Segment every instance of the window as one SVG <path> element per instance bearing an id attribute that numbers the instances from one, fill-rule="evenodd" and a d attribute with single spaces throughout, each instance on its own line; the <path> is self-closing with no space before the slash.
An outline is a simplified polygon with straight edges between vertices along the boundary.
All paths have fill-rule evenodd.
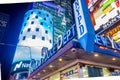
<path id="1" fill-rule="evenodd" d="M 34 21 L 32 21 L 31 24 L 34 24 Z"/>
<path id="2" fill-rule="evenodd" d="M 38 14 L 41 14 L 41 12 L 38 12 Z"/>
<path id="3" fill-rule="evenodd" d="M 103 76 L 102 72 L 103 74 L 102 69 L 103 68 L 93 67 L 92 67 L 88 66 L 88 71 L 89 77 L 98 77 Z"/>
<path id="4" fill-rule="evenodd" d="M 31 28 L 28 28 L 27 32 L 30 32 L 31 30 Z"/>
<path id="5" fill-rule="evenodd" d="M 33 14 L 33 11 L 30 13 Z"/>
<path id="6" fill-rule="evenodd" d="M 26 19 L 29 20 L 29 17 Z"/>
<path id="7" fill-rule="evenodd" d="M 52 21 L 49 22 L 52 24 Z"/>
<path id="8" fill-rule="evenodd" d="M 35 39 L 37 37 L 34 35 L 32 35 L 32 39 Z"/>
<path id="9" fill-rule="evenodd" d="M 48 30 L 45 30 L 45 33 L 48 34 Z"/>
<path id="10" fill-rule="evenodd" d="M 23 32 L 24 31 L 21 31 L 21 35 Z"/>
<path id="11" fill-rule="evenodd" d="M 46 14 L 47 17 L 49 17 L 49 14 Z"/>
<path id="12" fill-rule="evenodd" d="M 51 39 L 49 42 L 51 43 Z"/>
<path id="13" fill-rule="evenodd" d="M 43 19 L 46 20 L 46 18 Z"/>
<path id="14" fill-rule="evenodd" d="M 41 25 L 43 25 L 43 22 L 40 22 Z"/>
<path id="15" fill-rule="evenodd" d="M 23 36 L 23 40 L 27 39 L 26 38 L 26 36 Z"/>
<path id="16" fill-rule="evenodd" d="M 36 28 L 36 32 L 39 32 L 39 28 Z"/>
<path id="17" fill-rule="evenodd" d="M 42 40 L 45 40 L 45 37 L 43 35 Z"/>
<path id="18" fill-rule="evenodd" d="M 36 19 L 38 19 L 38 16 L 35 16 Z"/>
<path id="19" fill-rule="evenodd" d="M 26 23 L 24 23 L 24 26 L 26 26 Z"/>

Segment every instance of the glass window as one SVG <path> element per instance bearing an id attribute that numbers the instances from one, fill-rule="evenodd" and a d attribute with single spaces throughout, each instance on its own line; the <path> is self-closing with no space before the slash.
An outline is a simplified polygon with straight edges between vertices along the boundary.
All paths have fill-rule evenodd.
<path id="1" fill-rule="evenodd" d="M 29 20 L 29 17 L 26 19 Z"/>
<path id="2" fill-rule="evenodd" d="M 31 24 L 34 24 L 34 21 L 32 21 Z"/>
<path id="3" fill-rule="evenodd" d="M 21 35 L 23 32 L 24 31 L 21 31 Z"/>
<path id="4" fill-rule="evenodd" d="M 39 32 L 39 28 L 36 28 L 36 32 Z"/>
<path id="5" fill-rule="evenodd" d="M 38 16 L 35 16 L 36 19 L 38 19 Z"/>
<path id="6" fill-rule="evenodd" d="M 49 22 L 52 24 L 52 21 Z"/>
<path id="7" fill-rule="evenodd" d="M 30 13 L 33 14 L 33 11 Z"/>
<path id="8" fill-rule="evenodd" d="M 49 14 L 46 14 L 47 17 L 49 17 Z"/>
<path id="9" fill-rule="evenodd" d="M 48 34 L 48 30 L 45 30 L 45 33 Z"/>
<path id="10" fill-rule="evenodd" d="M 23 40 L 27 39 L 26 38 L 26 36 L 23 36 Z"/>
<path id="11" fill-rule="evenodd" d="M 41 25 L 43 25 L 43 22 L 40 22 Z"/>
<path id="12" fill-rule="evenodd" d="M 26 23 L 24 23 L 24 26 L 26 26 Z"/>
<path id="13" fill-rule="evenodd" d="M 31 28 L 28 28 L 27 32 L 30 32 L 31 30 Z"/>
<path id="14" fill-rule="evenodd" d="M 38 13 L 39 14 L 41 14 L 40 10 Z"/>
<path id="15" fill-rule="evenodd" d="M 34 35 L 32 35 L 32 39 L 35 39 L 37 37 Z"/>
<path id="16" fill-rule="evenodd" d="M 103 76 L 103 73 L 102 68 L 94 67 L 92 67 L 88 66 L 88 71 L 89 77 L 98 77 Z"/>
<path id="17" fill-rule="evenodd" d="M 46 18 L 43 19 L 46 20 Z"/>
<path id="18" fill-rule="evenodd" d="M 51 39 L 49 42 L 51 43 Z"/>
<path id="19" fill-rule="evenodd" d="M 42 40 L 45 40 L 45 38 L 46 37 L 42 36 Z"/>

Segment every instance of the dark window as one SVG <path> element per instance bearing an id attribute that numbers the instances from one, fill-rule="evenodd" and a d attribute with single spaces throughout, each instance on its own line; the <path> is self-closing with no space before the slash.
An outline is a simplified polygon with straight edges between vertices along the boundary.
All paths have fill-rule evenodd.
<path id="1" fill-rule="evenodd" d="M 31 24 L 34 24 L 34 21 L 32 21 Z"/>
<path id="2" fill-rule="evenodd" d="M 26 36 L 23 36 L 23 40 L 27 39 L 26 38 Z"/>
<path id="3" fill-rule="evenodd" d="M 88 66 L 88 71 L 89 77 L 98 77 L 103 76 L 103 73 L 102 68 L 94 67 L 92 67 Z"/>
<path id="4" fill-rule="evenodd" d="M 46 18 L 43 19 L 46 20 Z"/>
<path id="5" fill-rule="evenodd" d="M 26 26 L 26 23 L 24 23 L 24 26 Z"/>
<path id="6" fill-rule="evenodd" d="M 43 25 L 43 22 L 40 22 L 41 25 Z"/>
<path id="7" fill-rule="evenodd" d="M 29 20 L 29 17 L 26 19 Z"/>
<path id="8" fill-rule="evenodd" d="M 38 19 L 38 16 L 35 16 L 36 19 Z"/>
<path id="9" fill-rule="evenodd" d="M 33 14 L 33 11 L 30 13 Z"/>
<path id="10" fill-rule="evenodd" d="M 38 12 L 38 14 L 41 14 L 41 12 Z"/>
<path id="11" fill-rule="evenodd" d="M 23 32 L 24 31 L 21 31 L 21 35 Z"/>
<path id="12" fill-rule="evenodd" d="M 48 34 L 48 30 L 45 30 L 45 33 Z"/>
<path id="13" fill-rule="evenodd" d="M 31 28 L 28 28 L 27 32 L 30 32 L 31 30 Z"/>
<path id="14" fill-rule="evenodd" d="M 45 40 L 45 37 L 43 35 L 42 40 Z"/>
<path id="15" fill-rule="evenodd" d="M 52 21 L 49 22 L 52 24 Z"/>
<path id="16" fill-rule="evenodd" d="M 49 17 L 49 14 L 46 14 L 47 17 Z"/>
<path id="17" fill-rule="evenodd" d="M 39 28 L 36 28 L 36 32 L 39 32 Z"/>
<path id="18" fill-rule="evenodd" d="M 49 42 L 51 43 L 51 39 Z"/>
<path id="19" fill-rule="evenodd" d="M 35 39 L 37 37 L 34 35 L 32 35 L 32 39 Z"/>

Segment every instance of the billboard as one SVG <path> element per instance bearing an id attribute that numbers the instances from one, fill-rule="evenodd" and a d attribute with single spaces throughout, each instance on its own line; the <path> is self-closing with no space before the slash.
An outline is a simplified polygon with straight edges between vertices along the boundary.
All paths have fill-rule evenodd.
<path id="1" fill-rule="evenodd" d="M 113 27 L 111 26 L 116 22 L 114 21 L 117 16 L 119 16 L 120 8 L 120 1 L 118 0 L 105 0 L 103 1 L 98 4 L 99 6 L 95 12 L 94 11 L 94 16 L 96 24 L 94 27 L 94 28 L 97 34 L 98 32 L 99 34 L 106 30 L 107 29 L 111 27 Z M 119 18 L 117 19 L 116 20 L 116 21 L 120 20 Z M 109 26 L 105 26 L 107 25 L 109 25 Z M 108 24 L 113 24 L 111 25 Z"/>
<path id="2" fill-rule="evenodd" d="M 94 39 L 95 35 L 93 26 L 91 21 L 89 12 L 86 1 L 79 0 L 75 0 L 75 2 L 73 4 L 74 13 L 76 26 L 77 30 L 77 37 L 81 45 L 85 50 L 89 52 L 93 52 L 94 50 Z"/>
<path id="3" fill-rule="evenodd" d="M 22 64 L 24 61 L 31 61 L 29 65 L 32 65 L 28 67 L 32 72 L 33 70 L 33 69 L 37 67 L 40 62 L 41 58 L 44 58 L 48 51 L 52 49 L 53 45 L 55 45 L 57 43 L 58 37 L 59 35 L 63 35 L 67 30 L 68 29 L 71 27 L 72 23 L 72 15 L 71 5 L 70 1 L 62 1 L 60 2 L 55 0 L 53 1 L 49 1 L 35 2 L 31 3 L 30 8 L 26 13 L 25 13 L 23 22 L 21 30 L 19 37 L 19 39 L 16 50 L 13 62 L 13 66 L 14 65 L 18 63 L 19 63 L 18 65 Z M 70 4 L 66 6 L 66 3 L 64 2 L 70 3 Z M 71 35 L 68 35 L 68 37 L 71 36 Z M 70 9 L 66 9 L 66 7 L 68 8 Z M 67 15 L 65 14 L 70 13 Z M 61 4 L 62 6 L 62 7 L 60 6 Z M 64 35 L 65 37 L 67 36 L 65 35 Z M 13 72 L 15 71 L 13 70 L 12 70 Z M 64 43 L 66 44 L 65 41 Z M 69 34 L 69 32 L 67 33 Z M 23 62 L 21 62 L 22 60 Z M 70 11 L 67 11 L 68 10 Z"/>

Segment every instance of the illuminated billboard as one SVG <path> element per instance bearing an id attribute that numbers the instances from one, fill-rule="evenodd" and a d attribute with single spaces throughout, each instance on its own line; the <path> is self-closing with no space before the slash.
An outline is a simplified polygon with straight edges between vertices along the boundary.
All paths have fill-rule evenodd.
<path id="1" fill-rule="evenodd" d="M 72 23 L 71 18 L 72 20 L 72 13 L 69 13 L 67 16 L 66 14 L 72 10 L 67 11 L 68 9 L 67 10 L 65 9 L 66 7 L 65 3 L 61 1 L 61 3 L 57 3 L 56 1 L 46 1 L 44 2 L 37 2 L 31 3 L 30 8 L 30 10 L 29 10 L 25 13 L 23 22 L 21 32 L 19 36 L 19 41 L 16 50 L 13 62 L 14 68 L 16 64 L 17 65 L 22 65 L 23 62 L 27 61 L 31 61 L 29 68 L 32 72 L 33 68 L 36 68 L 40 62 L 41 58 L 44 58 L 46 53 L 52 48 L 55 43 L 57 43 L 58 37 L 58 36 L 63 34 L 71 27 Z M 15 70 L 10 70 L 15 73 L 18 71 L 22 71 L 23 69 L 16 68 L 19 70 L 13 71 Z M 66 6 L 71 6 L 72 5 L 68 5 Z M 62 6 L 62 7 L 60 6 L 61 4 Z M 69 8 L 71 7 L 67 7 Z"/>
<path id="2" fill-rule="evenodd" d="M 120 1 L 118 0 L 106 0 L 104 1 L 103 1 L 100 3 L 99 4 L 100 7 L 97 9 L 98 10 L 94 12 L 94 16 L 96 25 L 94 27 L 96 32 L 97 30 L 97 33 L 101 33 L 107 29 L 111 27 L 111 25 L 110 25 L 106 27 L 104 27 L 108 24 L 113 24 L 115 23 L 111 23 L 114 22 L 115 19 L 118 15 L 119 17 L 120 7 Z M 116 21 L 119 20 L 120 20 L 118 17 Z M 112 22 L 108 22 L 111 21 L 112 21 Z"/>

